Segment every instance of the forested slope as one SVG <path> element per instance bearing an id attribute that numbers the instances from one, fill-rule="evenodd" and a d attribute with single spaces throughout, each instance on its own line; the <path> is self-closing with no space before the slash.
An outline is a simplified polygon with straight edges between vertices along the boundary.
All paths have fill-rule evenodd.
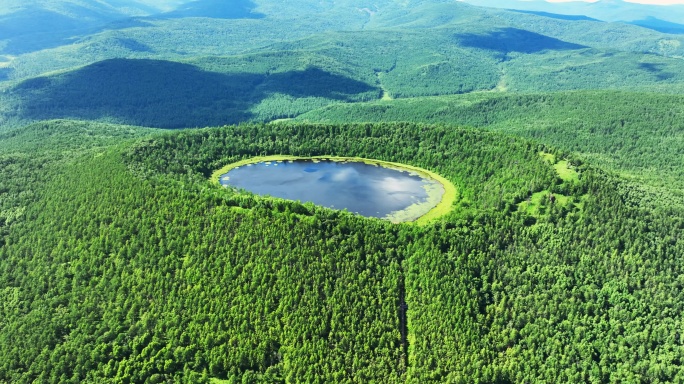
<path id="1" fill-rule="evenodd" d="M 633 53 L 613 53 L 574 46 L 522 31 L 512 30 L 494 34 L 454 36 L 450 33 L 430 37 L 414 32 L 375 32 L 330 34 L 293 43 L 273 45 L 271 52 L 228 57 L 205 57 L 181 62 L 164 60 L 134 59 L 111 59 L 92 64 L 72 71 L 33 78 L 21 82 L 0 93 L 0 123 L 17 126 L 38 120 L 62 118 L 95 120 L 105 122 L 168 128 L 200 127 L 249 121 L 258 122 L 295 117 L 328 105 L 393 98 L 399 99 L 436 95 L 448 95 L 492 91 L 502 94 L 595 89 L 623 90 L 672 94 L 682 92 L 684 81 L 684 64 L 681 60 Z M 528 52 L 534 45 L 527 42 L 498 46 L 503 38 L 511 43 L 523 38 L 543 45 Z M 352 105 L 346 108 L 362 111 L 372 107 Z M 407 43 L 421 48 L 404 50 Z M 395 109 L 406 110 L 401 102 Z M 477 44 L 496 44 L 488 48 Z M 601 100 L 605 109 L 612 106 Z"/>
<path id="2" fill-rule="evenodd" d="M 681 379 L 681 284 L 684 213 L 672 206 L 664 213 L 643 208 L 631 183 L 607 175 L 569 155 L 521 139 L 458 128 L 404 124 L 300 125 L 250 125 L 172 133 L 85 154 L 76 161 L 44 170 L 50 175 L 25 210 L 26 220 L 12 226 L 0 251 L 0 285 L 4 303 L 0 310 L 0 380 L 12 382 L 106 382 L 124 380 L 135 382 L 206 382 L 210 377 L 245 382 L 495 382 L 676 381 Z M 211 184 L 206 178 L 214 168 L 245 157 L 280 153 L 299 155 L 345 155 L 403 162 L 439 172 L 457 185 L 461 196 L 453 214 L 428 226 L 397 225 L 322 208 L 228 190 Z M 534 215 L 520 208 L 534 193 L 555 193 L 558 204 L 543 200 Z M 547 159 L 571 161 L 576 178 L 561 178 Z"/>
<path id="3" fill-rule="evenodd" d="M 91 34 L 123 26 L 130 26 L 130 18 L 136 16 L 147 16 L 158 13 L 176 1 L 172 0 L 160 0 L 156 1 L 142 0 L 101 0 L 96 2 L 83 0 L 6 0 L 0 6 L 0 54 L 13 55 L 20 55 L 71 44 L 78 36 Z"/>
<path id="4" fill-rule="evenodd" d="M 297 120 L 329 123 L 356 122 L 408 121 L 466 125 L 526 137 L 552 146 L 579 153 L 594 163 L 651 185 L 664 188 L 680 196 L 683 190 L 684 142 L 682 119 L 684 99 L 680 96 L 649 93 L 579 91 L 518 95 L 487 94 L 483 93 L 450 97 L 420 98 L 405 100 L 380 101 L 372 103 L 330 106 L 299 116 Z"/>
<path id="5" fill-rule="evenodd" d="M 43 185 L 55 174 L 60 172 L 60 168 L 77 160 L 88 154 L 95 156 L 106 148 L 123 141 L 150 135 L 157 131 L 152 129 L 128 126 L 118 126 L 94 123 L 67 121 L 48 121 L 34 124 L 17 130 L 0 133 L 0 216 L 0 245 L 4 244 L 5 237 L 9 232 L 10 226 L 21 223 L 26 219 L 25 212 L 29 205 L 37 200 Z"/>
<path id="6" fill-rule="evenodd" d="M 84 119 L 143 126 L 170 128 L 199 127 L 239 122 L 255 119 L 260 120 L 292 116 L 333 102 L 369 100 L 379 98 L 381 92 L 377 87 L 337 74 L 312 67 L 300 66 L 298 62 L 280 64 L 281 70 L 270 72 L 245 71 L 224 73 L 209 71 L 195 65 L 166 61 L 115 59 L 97 63 L 66 74 L 28 80 L 15 87 L 16 92 L 6 97 L 9 103 L 4 107 L 16 109 L 20 118 L 27 121 L 60 118 Z M 253 105 L 271 102 L 271 110 L 261 104 L 264 116 L 259 116 L 252 112 Z"/>
<path id="7" fill-rule="evenodd" d="M 678 58 L 684 55 L 681 36 L 665 34 L 634 26 L 596 21 L 561 20 L 550 17 L 477 7 L 454 1 L 376 1 L 372 5 L 356 0 L 337 2 L 335 6 L 310 0 L 279 2 L 265 0 L 240 2 L 236 7 L 245 10 L 233 15 L 213 0 L 201 0 L 187 4 L 176 12 L 119 20 L 100 29 L 71 34 L 63 43 L 51 48 L 22 53 L 0 52 L 0 85 L 10 87 L 23 80 L 78 68 L 109 59 L 143 59 L 173 61 L 185 61 L 208 56 L 232 57 L 242 55 L 266 55 L 258 60 L 273 63 L 268 55 L 284 50 L 321 54 L 343 72 L 372 71 L 387 75 L 386 84 L 391 94 L 397 97 L 462 93 L 505 85 L 514 91 L 592 88 L 635 88 L 656 85 L 669 89 L 682 82 L 682 66 Z M 642 63 L 655 66 L 657 74 L 640 67 Z M 521 68 L 534 71 L 522 73 Z"/>

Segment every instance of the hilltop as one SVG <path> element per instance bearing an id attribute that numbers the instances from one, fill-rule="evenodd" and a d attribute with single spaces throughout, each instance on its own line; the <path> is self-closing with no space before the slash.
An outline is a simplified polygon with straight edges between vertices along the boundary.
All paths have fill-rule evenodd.
<path id="1" fill-rule="evenodd" d="M 467 3 L 480 6 L 522 11 L 528 13 L 542 15 L 561 19 L 578 20 L 585 18 L 610 22 L 621 22 L 636 25 L 666 33 L 679 34 L 684 33 L 684 4 L 664 5 L 643 4 L 619 0 L 601 0 L 593 2 L 572 1 L 568 2 L 556 2 L 552 3 L 542 0 L 525 1 L 517 0 L 462 0 Z"/>

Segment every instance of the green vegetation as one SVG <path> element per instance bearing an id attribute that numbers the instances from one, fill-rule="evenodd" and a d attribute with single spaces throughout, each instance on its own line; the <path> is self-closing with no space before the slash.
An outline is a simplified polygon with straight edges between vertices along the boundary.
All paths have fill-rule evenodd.
<path id="1" fill-rule="evenodd" d="M 19 116 L 27 120 L 55 118 L 74 118 L 170 128 L 216 125 L 253 119 L 250 107 L 269 99 L 282 102 L 282 98 L 292 98 L 291 102 L 260 119 L 292 116 L 333 102 L 370 100 L 380 98 L 380 91 L 367 84 L 315 68 L 303 68 L 268 74 L 250 73 L 237 73 L 227 74 L 205 71 L 194 65 L 166 61 L 117 59 L 101 62 L 72 72 L 27 80 L 16 87 L 12 100 L 21 100 Z M 269 113 L 262 104 L 261 113 Z"/>
<path id="2" fill-rule="evenodd" d="M 325 106 L 356 102 L 461 94 L 476 92 L 542 92 L 595 89 L 682 93 L 684 81 L 684 39 L 632 26 L 591 21 L 562 20 L 515 12 L 478 8 L 457 2 L 409 2 L 399 5 L 389 0 L 378 1 L 372 6 L 349 0 L 334 7 L 309 0 L 286 3 L 267 0 L 235 4 L 236 15 L 215 0 L 200 0 L 188 5 L 184 12 L 121 20 L 114 14 L 112 24 L 83 31 L 83 37 L 58 37 L 50 49 L 0 53 L 9 58 L 0 68 L 0 125 L 18 127 L 39 120 L 65 118 L 167 128 L 198 127 L 291 118 Z"/>
<path id="3" fill-rule="evenodd" d="M 551 153 L 547 153 L 542 151 L 539 154 L 542 158 L 551 164 L 555 164 L 556 163 L 555 159 L 555 155 Z"/>
<path id="4" fill-rule="evenodd" d="M 538 217 L 544 215 L 551 206 L 563 208 L 567 208 L 570 198 L 561 194 L 552 194 L 548 191 L 543 191 L 541 192 L 537 192 L 533 194 L 525 201 L 518 204 L 518 210 L 532 216 Z M 576 204 L 577 208 L 581 205 Z M 553 202 L 551 197 L 551 196 L 553 196 Z"/>
<path id="5" fill-rule="evenodd" d="M 568 160 L 562 160 L 554 164 L 554 168 L 558 174 L 560 178 L 566 181 L 570 181 L 570 182 L 578 180 L 579 176 L 576 170 L 574 170 L 572 166 Z"/>
<path id="6" fill-rule="evenodd" d="M 471 34 L 460 38 L 461 43 L 454 45 L 452 32 L 431 36 L 427 42 L 423 33 L 377 31 L 340 33 L 270 47 L 276 51 L 220 58 L 212 57 L 181 61 L 137 59 L 110 59 L 72 70 L 29 79 L 11 86 L 2 96 L 3 104 L 0 116 L 6 120 L 33 121 L 42 119 L 73 118 L 168 128 L 199 127 L 246 121 L 265 121 L 294 117 L 325 106 L 384 99 L 380 106 L 392 105 L 393 99 L 459 94 L 482 91 L 529 92 L 592 89 L 655 90 L 668 93 L 682 92 L 684 81 L 684 65 L 681 60 L 633 53 L 614 54 L 594 49 L 556 47 L 559 43 L 539 35 L 525 37 L 549 46 L 539 51 L 507 53 L 503 62 L 497 47 L 487 48 L 487 44 L 504 39 L 516 40 L 522 32 L 509 30 L 506 36 Z M 26 68 L 18 57 L 12 63 L 13 67 Z M 404 49 L 407 42 L 421 49 L 411 51 Z M 107 42 L 107 47 L 118 46 L 117 42 Z"/>
<path id="7" fill-rule="evenodd" d="M 21 129 L 0 134 L 0 217 L 0 245 L 5 244 L 5 238 L 13 225 L 20 225 L 27 218 L 25 213 L 28 206 L 37 200 L 43 185 L 48 182 L 58 169 L 84 156 L 97 156 L 104 152 L 105 148 L 127 140 L 149 135 L 153 132 L 144 128 L 125 126 L 116 126 L 94 123 L 63 121 L 48 121 L 34 124 Z"/>
<path id="8" fill-rule="evenodd" d="M 102 144 L 122 141 L 116 136 L 103 137 L 107 131 L 138 135 L 138 129 L 60 121 L 39 126 L 55 130 L 55 141 L 21 147 L 39 128 L 14 131 L 10 143 L 16 158 L 25 151 L 50 157 L 65 152 L 73 140 L 86 149 L 40 170 L 44 177 L 25 206 L 23 216 L 8 227 L 0 253 L 0 285 L 4 305 L 0 307 L 0 380 L 11 382 L 95 382 L 127 380 L 134 382 L 208 382 L 214 378 L 231 382 L 473 382 L 678 381 L 684 373 L 676 363 L 684 353 L 677 340 L 683 309 L 679 299 L 684 209 L 671 206 L 667 211 L 644 208 L 634 184 L 606 174 L 554 149 L 499 134 L 447 127 L 404 124 L 320 125 L 289 124 L 253 125 L 175 132 L 104 148 Z M 453 212 L 425 226 L 399 225 L 306 204 L 236 192 L 207 181 L 214 170 L 237 161 L 282 153 L 304 156 L 354 156 L 408 164 L 437 172 L 457 186 L 460 197 Z M 517 208 L 531 195 L 534 201 L 546 191 L 567 197 L 530 214 Z M 577 180 L 563 180 L 539 152 L 576 164 Z M 21 168 L 18 174 L 33 175 L 31 168 Z M 36 186 L 31 177 L 23 188 Z"/>
<path id="9" fill-rule="evenodd" d="M 408 121 L 466 125 L 526 137 L 554 147 L 581 154 L 584 159 L 625 176 L 645 183 L 652 193 L 682 196 L 684 189 L 684 139 L 681 122 L 684 118 L 684 100 L 682 96 L 645 93 L 598 91 L 530 94 L 522 95 L 481 93 L 457 96 L 421 98 L 368 103 L 330 106 L 299 116 L 296 120 L 333 123 L 387 121 Z M 672 197 L 657 197 L 668 200 Z"/>
<path id="10" fill-rule="evenodd" d="M 357 157 L 331 156 L 325 155 L 308 157 L 285 155 L 273 155 L 269 156 L 259 156 L 231 163 L 211 173 L 210 181 L 220 185 L 220 176 L 235 168 L 250 164 L 265 162 L 273 162 L 310 159 L 317 160 L 327 160 L 343 162 L 358 162 L 404 171 L 412 172 L 422 177 L 436 180 L 443 188 L 443 192 L 439 190 L 428 189 L 428 198 L 425 203 L 415 204 L 402 211 L 393 213 L 388 219 L 393 222 L 413 222 L 424 225 L 451 212 L 458 196 L 457 189 L 450 181 L 434 172 L 414 166 L 392 162 Z M 416 212 L 424 212 L 426 206 L 435 206 L 426 213 L 416 219 Z"/>
<path id="11" fill-rule="evenodd" d="M 684 60 L 684 38 L 629 25 L 480 8 L 453 1 L 340 0 L 240 1 L 199 0 L 174 9 L 175 0 L 27 1 L 7 0 L 0 9 L 0 383 L 288 383 L 363 382 L 412 383 L 649 383 L 684 382 L 684 259 Z M 263 197 L 218 186 L 216 170 L 256 159 L 280 159 L 284 153 L 294 157 L 371 159 L 423 171 L 446 185 L 443 202 L 413 225 L 392 223 L 308 204 Z M 139 126 L 164 128 L 223 127 L 164 132 Z"/>
<path id="12" fill-rule="evenodd" d="M 518 210 L 535 217 L 544 216 L 549 209 L 568 209 L 571 198 L 560 193 L 553 193 L 546 189 L 545 191 L 535 192 L 524 201 L 518 204 Z M 568 160 L 561 160 L 556 163 L 556 155 L 552 153 L 540 152 L 539 155 L 547 162 L 552 165 L 558 176 L 567 186 L 579 181 L 579 173 L 574 169 L 572 169 Z M 588 197 L 586 196 L 576 196 L 572 199 L 573 207 L 581 210 L 583 201 Z M 565 190 L 563 187 L 556 190 Z"/>
<path id="13" fill-rule="evenodd" d="M 249 9 L 237 18 L 225 14 L 225 7 L 215 0 L 196 1 L 196 8 L 213 8 L 214 12 L 191 18 L 179 14 L 121 19 L 122 14 L 103 13 L 99 8 L 99 18 L 89 14 L 79 17 L 84 1 L 44 1 L 42 8 L 26 10 L 29 22 L 18 23 L 21 30 L 36 31 L 52 26 L 51 36 L 37 34 L 20 36 L 20 41 L 5 40 L 9 50 L 15 47 L 23 49 L 11 71 L 7 75 L 10 80 L 23 80 L 53 71 L 79 67 L 103 60 L 123 57 L 143 59 L 177 60 L 205 56 L 229 56 L 250 53 L 272 53 L 278 49 L 274 42 L 287 43 L 303 39 L 311 42 L 302 50 L 308 53 L 336 41 L 341 44 L 324 47 L 339 61 L 372 61 L 375 65 L 368 67 L 387 71 L 390 67 L 380 65 L 386 61 L 398 61 L 397 70 L 413 76 L 413 81 L 426 77 L 432 87 L 443 87 L 448 84 L 464 87 L 478 83 L 475 78 L 498 73 L 498 68 L 492 65 L 504 59 L 504 65 L 508 60 L 507 53 L 534 50 L 532 57 L 551 63 L 545 59 L 546 50 L 561 47 L 582 46 L 604 51 L 600 54 L 568 52 L 564 60 L 574 61 L 580 56 L 593 56 L 596 63 L 606 60 L 617 67 L 602 69 L 622 73 L 635 61 L 620 53 L 650 54 L 666 57 L 683 57 L 682 37 L 617 23 L 562 20 L 522 13 L 473 7 L 459 2 L 376 0 L 372 5 L 356 0 L 337 1 L 335 6 L 313 0 L 282 1 L 262 0 L 233 2 L 235 9 Z M 123 12 L 138 8 L 137 16 L 153 14 L 155 10 L 144 10 L 138 2 L 127 7 Z M 350 42 L 352 47 L 364 46 L 363 53 L 356 49 L 354 56 L 344 56 L 334 53 L 348 51 Z M 400 38 L 393 43 L 372 35 L 379 32 Z M 14 14 L 3 21 L 8 25 L 23 15 Z M 436 72 L 451 72 L 456 82 Z M 628 62 L 601 56 L 615 54 Z M 461 37 L 468 37 L 469 46 L 461 46 Z M 477 64 L 464 71 L 459 64 Z M 69 2 L 82 3 L 65 11 Z M 75 19 L 84 28 L 73 30 Z M 432 76 L 440 76 L 445 82 L 432 81 Z M 61 22 L 72 29 L 60 31 Z M 394 81 L 405 82 L 398 75 Z M 383 56 L 383 46 L 388 47 Z M 411 50 L 401 49 L 411 45 Z M 376 41 L 366 43 L 369 38 Z"/>

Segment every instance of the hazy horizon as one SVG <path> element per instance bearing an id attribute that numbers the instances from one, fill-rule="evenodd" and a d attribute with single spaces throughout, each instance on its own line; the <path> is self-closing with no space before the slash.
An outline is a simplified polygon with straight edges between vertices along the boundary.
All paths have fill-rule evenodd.
<path id="1" fill-rule="evenodd" d="M 632 3 L 648 5 L 680 5 L 684 4 L 684 0 L 620 0 L 622 1 Z M 559 2 L 586 2 L 593 3 L 601 0 L 545 0 L 545 1 L 554 3 Z"/>

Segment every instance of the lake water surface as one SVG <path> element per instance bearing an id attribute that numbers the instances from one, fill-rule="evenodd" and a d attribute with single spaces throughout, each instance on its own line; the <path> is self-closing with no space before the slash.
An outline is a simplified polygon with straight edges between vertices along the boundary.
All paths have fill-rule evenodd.
<path id="1" fill-rule="evenodd" d="M 387 218 L 391 214 L 412 207 L 410 215 L 403 215 L 401 221 L 408 221 L 417 219 L 438 204 L 444 191 L 441 183 L 429 178 L 422 177 L 412 172 L 404 171 L 358 162 L 297 160 L 280 162 L 261 162 L 235 168 L 220 177 L 221 185 L 244 189 L 257 194 L 302 201 L 340 210 L 344 209 L 369 217 Z"/>

